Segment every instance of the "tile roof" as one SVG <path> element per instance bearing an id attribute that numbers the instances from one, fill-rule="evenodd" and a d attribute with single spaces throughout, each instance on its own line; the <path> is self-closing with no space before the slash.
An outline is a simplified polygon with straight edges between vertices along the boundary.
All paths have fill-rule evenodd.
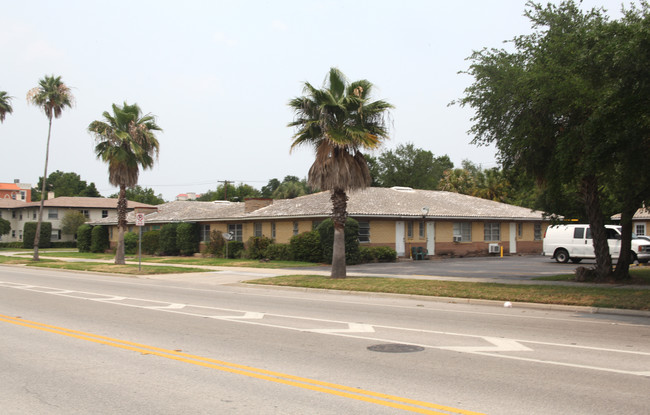
<path id="1" fill-rule="evenodd" d="M 118 199 L 114 198 L 73 197 L 58 197 L 56 198 L 44 200 L 44 207 L 71 208 L 93 208 L 116 209 Z M 27 208 L 40 206 L 40 201 L 31 202 L 27 203 L 23 202 L 11 201 L 16 203 L 4 205 L 4 199 L 0 199 L 0 207 L 21 208 L 19 207 Z M 153 207 L 153 205 L 130 201 L 127 201 L 127 208 L 132 209 L 140 207 Z"/>
<path id="2" fill-rule="evenodd" d="M 427 218 L 436 219 L 537 220 L 545 219 L 543 214 L 529 209 L 460 194 L 442 191 L 415 190 L 408 188 L 368 188 L 364 190 L 349 192 L 348 211 L 349 216 L 402 218 L 406 217 L 422 217 L 422 208 L 428 208 Z M 175 201 L 159 205 L 157 212 L 146 215 L 146 223 L 162 223 L 182 221 L 239 220 L 270 219 L 288 217 L 329 217 L 332 209 L 329 192 L 322 192 L 291 199 L 274 200 L 272 204 L 245 214 L 245 203 L 237 202 L 220 202 Z M 114 217 L 92 223 L 115 223 Z M 127 215 L 127 221 L 134 222 L 134 213 Z"/>
<path id="3" fill-rule="evenodd" d="M 422 208 L 428 208 L 427 218 L 509 219 L 532 220 L 542 220 L 542 212 L 536 212 L 529 209 L 470 196 L 444 191 L 416 190 L 409 188 L 383 188 L 371 187 L 363 190 L 348 192 L 349 199 L 347 208 L 349 216 L 410 217 L 422 217 Z M 312 216 L 329 215 L 331 211 L 330 192 L 319 193 L 286 200 L 278 200 L 269 206 L 252 212 L 247 216 L 254 217 L 303 216 Z"/>
<path id="4" fill-rule="evenodd" d="M 0 190 L 21 190 L 21 187 L 14 183 L 0 183 Z"/>
<path id="5" fill-rule="evenodd" d="M 633 216 L 634 221 L 635 220 L 642 220 L 640 219 L 650 220 L 650 208 L 645 207 L 641 207 L 643 208 L 638 209 Z M 621 220 L 621 213 L 614 215 L 610 219 L 617 220 Z"/>

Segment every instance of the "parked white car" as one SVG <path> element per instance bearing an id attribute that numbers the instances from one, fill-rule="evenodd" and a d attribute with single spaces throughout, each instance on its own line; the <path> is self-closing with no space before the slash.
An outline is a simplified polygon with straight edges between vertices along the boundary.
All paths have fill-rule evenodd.
<path id="1" fill-rule="evenodd" d="M 586 258 L 595 258 L 591 229 L 588 224 L 571 224 L 569 225 L 552 225 L 548 227 L 544 235 L 543 242 L 543 250 L 542 255 L 549 255 L 558 262 L 565 263 L 570 260 L 575 263 L 577 263 Z M 634 234 L 631 243 L 631 248 L 632 261 L 647 262 L 650 260 L 650 241 L 638 238 Z M 620 255 L 621 239 L 621 233 L 620 226 L 610 225 L 606 225 L 610 254 L 612 258 L 616 258 Z"/>

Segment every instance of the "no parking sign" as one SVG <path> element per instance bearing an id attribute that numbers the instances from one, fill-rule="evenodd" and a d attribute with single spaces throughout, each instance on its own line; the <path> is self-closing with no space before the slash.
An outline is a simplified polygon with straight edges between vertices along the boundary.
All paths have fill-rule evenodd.
<path id="1" fill-rule="evenodd" d="M 136 213 L 135 216 L 135 225 L 138 226 L 144 226 L 145 224 L 145 214 L 143 213 Z"/>

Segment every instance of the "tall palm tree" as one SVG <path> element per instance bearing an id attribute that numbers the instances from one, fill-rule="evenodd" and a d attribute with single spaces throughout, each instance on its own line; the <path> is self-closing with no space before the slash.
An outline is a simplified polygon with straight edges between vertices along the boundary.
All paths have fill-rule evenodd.
<path id="1" fill-rule="evenodd" d="M 344 75 L 336 68 L 331 68 L 322 89 L 318 89 L 306 82 L 303 90 L 304 96 L 293 98 L 288 105 L 294 110 L 294 121 L 287 125 L 295 128 L 291 149 L 303 145 L 314 146 L 316 154 L 316 158 L 308 173 L 308 182 L 311 187 L 330 191 L 332 204 L 332 217 L 334 224 L 334 239 L 331 278 L 346 278 L 344 234 L 348 198 L 346 192 L 356 189 L 363 189 L 371 184 L 371 178 L 368 166 L 361 150 L 376 149 L 388 136 L 387 121 L 388 111 L 394 106 L 382 100 L 370 102 L 370 95 L 373 84 L 364 79 L 349 84 Z"/>
<path id="2" fill-rule="evenodd" d="M 33 261 L 39 261 L 39 254 L 40 232 L 42 220 L 42 216 L 45 196 L 47 172 L 49 156 L 49 149 L 51 136 L 52 122 L 53 118 L 59 118 L 66 107 L 71 107 L 74 99 L 69 87 L 61 81 L 61 77 L 47 76 L 40 80 L 38 86 L 28 91 L 27 96 L 27 102 L 39 107 L 43 110 L 48 119 L 48 132 L 45 161 L 40 204 L 36 232 L 34 240 L 34 248 Z"/>
<path id="3" fill-rule="evenodd" d="M 106 111 L 103 115 L 104 121 L 93 121 L 88 127 L 88 132 L 94 136 L 96 141 L 95 153 L 97 157 L 108 163 L 109 181 L 112 185 L 119 187 L 118 204 L 118 240 L 115 260 L 115 264 L 124 264 L 124 234 L 127 224 L 126 220 L 127 208 L 126 189 L 137 185 L 140 165 L 143 169 L 152 168 L 159 152 L 159 143 L 153 131 L 163 131 L 155 122 L 155 116 L 149 114 L 143 115 L 138 104 L 128 105 L 125 101 L 123 106 L 112 105 L 113 115 Z"/>
<path id="4" fill-rule="evenodd" d="M 6 114 L 9 114 L 13 112 L 13 109 L 10 103 L 12 99 L 12 97 L 8 95 L 6 91 L 0 91 L 0 122 L 3 122 L 5 120 Z"/>

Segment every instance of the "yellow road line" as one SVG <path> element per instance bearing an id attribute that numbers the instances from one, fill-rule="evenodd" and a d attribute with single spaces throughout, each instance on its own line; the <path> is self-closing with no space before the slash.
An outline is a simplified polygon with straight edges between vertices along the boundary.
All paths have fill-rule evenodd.
<path id="1" fill-rule="evenodd" d="M 218 360 L 214 359 L 127 341 L 55 326 L 0 314 L 0 321 L 52 333 L 119 348 L 157 356 L 209 368 L 296 387 L 394 408 L 417 413 L 432 415 L 445 415 L 445 413 L 434 411 L 428 408 L 445 411 L 447 413 L 466 415 L 484 415 L 479 413 L 411 399 L 394 396 L 296 376 Z"/>

